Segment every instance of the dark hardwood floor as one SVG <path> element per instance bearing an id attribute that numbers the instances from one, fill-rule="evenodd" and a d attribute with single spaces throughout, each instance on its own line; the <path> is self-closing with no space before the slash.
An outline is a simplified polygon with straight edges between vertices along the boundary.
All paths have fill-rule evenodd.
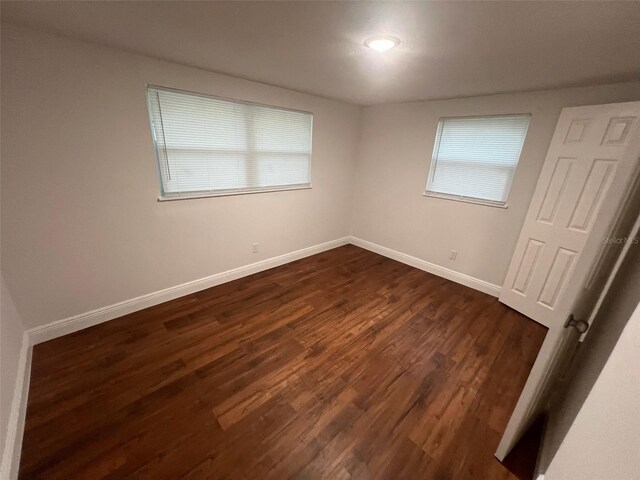
<path id="1" fill-rule="evenodd" d="M 134 478 L 155 479 L 401 479 L 503 479 L 516 478 L 492 456 L 547 330 L 505 306 L 492 297 L 350 245 L 175 300 L 34 347 L 34 352 L 20 478 L 62 479 Z"/>

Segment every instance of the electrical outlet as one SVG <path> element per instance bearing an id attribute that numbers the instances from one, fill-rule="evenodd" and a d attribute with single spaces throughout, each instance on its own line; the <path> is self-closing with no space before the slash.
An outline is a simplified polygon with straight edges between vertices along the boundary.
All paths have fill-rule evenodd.
<path id="1" fill-rule="evenodd" d="M 252 252 L 255 253 L 253 254 L 258 253 L 259 248 L 258 243 L 253 243 L 252 246 Z"/>
<path id="2" fill-rule="evenodd" d="M 453 249 L 452 249 L 450 253 L 449 259 L 455 260 L 457 256 L 457 250 Z"/>

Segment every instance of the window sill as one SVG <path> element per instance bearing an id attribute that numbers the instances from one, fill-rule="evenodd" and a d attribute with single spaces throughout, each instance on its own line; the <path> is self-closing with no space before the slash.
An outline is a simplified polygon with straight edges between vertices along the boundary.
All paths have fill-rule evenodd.
<path id="1" fill-rule="evenodd" d="M 508 204 L 502 204 L 494 202 L 481 200 L 482 199 L 475 199 L 467 197 L 461 197 L 450 195 L 434 193 L 435 192 L 426 192 L 421 195 L 426 197 L 439 198 L 437 199 L 449 200 L 478 205 L 487 206 L 504 209 L 508 208 Z"/>
<path id="2" fill-rule="evenodd" d="M 199 192 L 191 194 L 179 194 L 163 196 L 158 197 L 157 202 L 164 202 L 182 200 L 198 199 L 214 197 L 219 197 L 265 193 L 288 191 L 311 189 L 312 188 L 311 183 L 307 185 L 293 186 L 288 186 L 280 188 L 273 187 L 260 189 L 211 192 Z"/>

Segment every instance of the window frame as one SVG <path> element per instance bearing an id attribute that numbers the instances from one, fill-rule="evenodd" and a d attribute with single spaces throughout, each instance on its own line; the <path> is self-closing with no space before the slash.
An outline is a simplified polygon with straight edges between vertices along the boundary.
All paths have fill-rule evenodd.
<path id="1" fill-rule="evenodd" d="M 313 112 L 297 109 L 262 103 L 203 93 L 152 84 L 145 84 L 145 95 L 152 141 L 160 191 L 157 201 L 160 202 L 240 195 L 312 189 L 312 173 L 314 118 Z M 311 124 L 311 134 L 309 154 L 309 183 L 239 189 L 219 190 L 215 191 L 205 190 L 189 192 L 171 193 L 165 192 L 160 164 L 161 160 L 158 150 L 158 145 L 154 125 L 154 120 L 150 106 L 150 94 L 151 89 L 165 91 L 240 104 L 306 114 L 310 116 Z"/>
<path id="2" fill-rule="evenodd" d="M 425 191 L 421 194 L 426 197 L 436 198 L 498 208 L 507 209 L 511 190 L 519 164 L 530 125 L 532 114 L 528 112 L 526 113 L 509 113 L 505 114 L 473 115 L 443 116 L 438 118 L 435 140 L 430 162 Z M 429 189 L 432 183 L 433 178 L 437 165 L 437 154 L 439 150 L 442 134 L 444 122 L 449 119 L 463 119 L 484 118 L 507 117 L 526 117 L 530 118 L 525 132 L 517 162 L 515 166 L 514 173 L 508 186 L 504 202 L 495 201 L 481 198 L 462 195 L 458 195 L 436 192 Z"/>

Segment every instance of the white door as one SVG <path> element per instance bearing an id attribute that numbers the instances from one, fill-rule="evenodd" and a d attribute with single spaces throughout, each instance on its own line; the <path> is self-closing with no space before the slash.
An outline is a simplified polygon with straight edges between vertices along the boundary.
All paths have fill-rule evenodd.
<path id="1" fill-rule="evenodd" d="M 638 118 L 640 114 L 640 102 L 567 108 L 562 111 L 503 286 L 500 301 L 548 327 L 565 321 L 568 306 L 573 302 L 580 286 L 573 274 L 579 263 L 593 263 L 595 258 L 585 258 L 584 246 L 591 235 L 602 235 L 606 230 L 636 168 L 637 156 L 625 155 L 638 133 Z M 608 208 L 603 212 L 603 207 L 608 202 Z"/>
<path id="2" fill-rule="evenodd" d="M 629 219 L 637 218 L 638 202 L 638 164 L 640 160 L 640 102 L 627 103 L 568 108 L 562 112 L 511 263 L 500 300 L 536 320 L 548 326 L 549 330 L 495 455 L 502 460 L 538 413 L 545 408 L 548 393 L 577 347 L 580 333 L 572 328 L 565 328 L 565 321 L 571 312 L 580 320 L 591 323 L 629 246 L 623 248 L 619 256 L 610 256 L 604 239 L 613 233 L 623 236 L 636 235 L 640 226 L 637 220 L 629 233 Z"/>

